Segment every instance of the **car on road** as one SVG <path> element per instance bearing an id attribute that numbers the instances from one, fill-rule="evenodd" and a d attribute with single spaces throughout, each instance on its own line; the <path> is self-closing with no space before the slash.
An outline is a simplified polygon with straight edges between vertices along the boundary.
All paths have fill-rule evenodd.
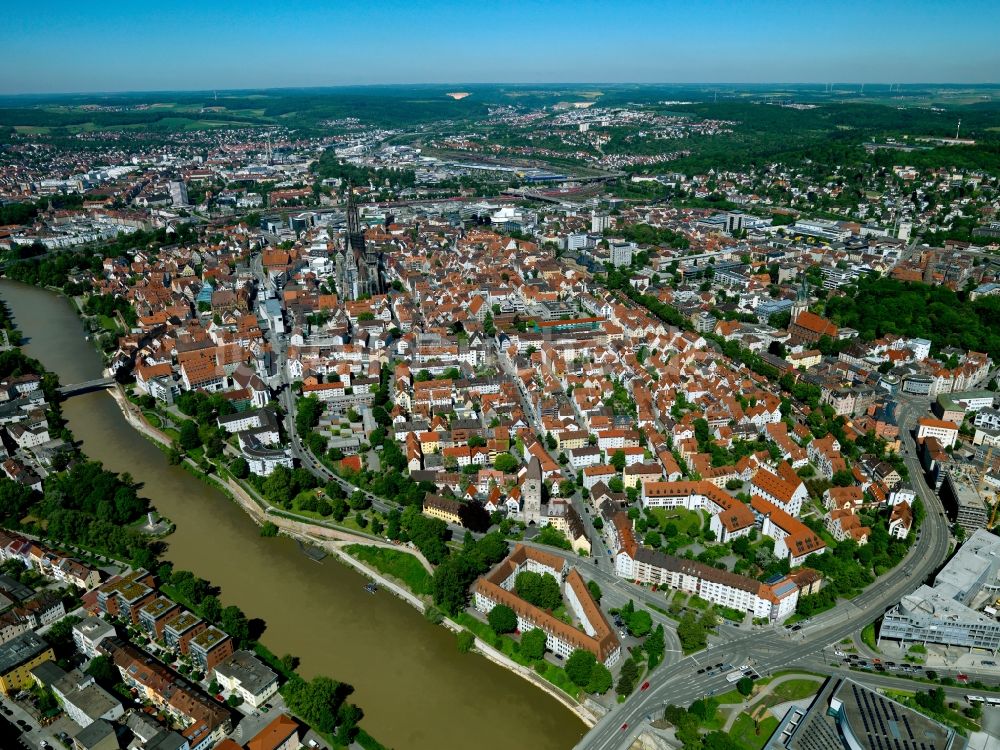
<path id="1" fill-rule="evenodd" d="M 981 665 L 988 666 L 996 666 L 996 662 L 991 660 L 984 660 Z"/>
<path id="2" fill-rule="evenodd" d="M 620 728 L 622 731 L 627 730 L 628 726 L 628 723 L 623 723 Z"/>
<path id="3" fill-rule="evenodd" d="M 647 690 L 650 686 L 650 685 L 649 681 L 645 681 L 641 686 L 640 690 L 643 691 Z"/>
<path id="4" fill-rule="evenodd" d="M 697 674 L 702 674 L 706 672 L 706 668 L 701 668 L 697 670 Z"/>

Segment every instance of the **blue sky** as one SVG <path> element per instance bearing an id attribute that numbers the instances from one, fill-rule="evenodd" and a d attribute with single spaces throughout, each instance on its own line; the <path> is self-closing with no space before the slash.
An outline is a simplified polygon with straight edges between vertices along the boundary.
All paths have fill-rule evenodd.
<path id="1" fill-rule="evenodd" d="M 79 2 L 6 0 L 0 31 L 0 93 L 213 89 L 360 84 L 485 82 L 1000 82 L 1000 2 L 973 0 L 756 1 L 714 0 L 504 2 L 419 0 L 411 2 L 287 0 L 283 2 L 158 0 Z"/>

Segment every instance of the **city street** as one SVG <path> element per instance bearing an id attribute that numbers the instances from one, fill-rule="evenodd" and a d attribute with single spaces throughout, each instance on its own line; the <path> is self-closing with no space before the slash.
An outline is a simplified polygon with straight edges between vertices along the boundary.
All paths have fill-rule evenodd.
<path id="1" fill-rule="evenodd" d="M 667 634 L 666 662 L 648 677 L 650 686 L 612 709 L 577 746 L 581 750 L 607 749 L 625 746 L 646 720 L 660 718 L 663 708 L 670 703 L 688 704 L 695 698 L 729 688 L 724 674 L 697 673 L 701 667 L 718 663 L 753 666 L 762 675 L 794 666 L 830 672 L 822 649 L 864 627 L 936 571 L 950 553 L 948 523 L 939 500 L 924 481 L 911 432 L 917 418 L 926 412 L 927 399 L 900 398 L 898 418 L 904 447 L 903 454 L 914 487 L 928 511 L 917 542 L 899 566 L 853 600 L 810 619 L 798 633 L 776 628 L 760 628 L 750 631 L 723 622 L 705 650 L 683 658 L 673 621 L 655 610 L 649 611 L 655 623 L 663 623 Z M 666 602 L 664 596 L 615 576 L 611 558 L 604 555 L 604 545 L 578 492 L 573 501 L 583 516 L 594 545 L 594 556 L 588 559 L 550 547 L 543 548 L 570 560 L 586 579 L 596 581 L 604 594 L 603 607 L 618 608 L 630 601 L 663 609 Z M 285 340 L 268 329 L 266 335 L 276 353 L 281 403 L 294 457 L 323 482 L 336 481 L 349 493 L 359 489 L 330 472 L 300 441 L 294 427 L 295 401 L 285 370 Z M 386 513 L 395 506 L 366 492 L 375 510 Z M 258 257 L 254 259 L 254 270 L 263 287 L 265 281 Z M 507 375 L 516 376 L 510 362 L 498 357 Z M 535 429 L 540 429 L 533 415 L 525 408 Z M 453 534 L 464 535 L 465 528 L 453 527 Z M 892 680 L 897 678 L 871 675 L 873 679 Z M 859 679 L 868 680 L 868 676 L 853 673 Z"/>
<path id="2" fill-rule="evenodd" d="M 626 746 L 641 729 L 643 721 L 661 718 L 664 707 L 672 702 L 690 703 L 694 698 L 711 694 L 728 686 L 724 675 L 696 674 L 699 667 L 711 663 L 752 664 L 762 676 L 781 669 L 810 664 L 829 672 L 816 657 L 829 644 L 836 643 L 878 618 L 888 608 L 938 569 L 950 552 L 948 523 L 939 500 L 926 484 L 917 461 L 911 429 L 923 411 L 919 402 L 907 400 L 901 403 L 898 421 L 911 480 L 927 511 L 920 538 L 900 565 L 855 599 L 814 617 L 796 633 L 775 629 L 719 644 L 657 671 L 650 678 L 650 689 L 635 694 L 607 714 L 576 747 L 580 750 L 607 750 Z"/>

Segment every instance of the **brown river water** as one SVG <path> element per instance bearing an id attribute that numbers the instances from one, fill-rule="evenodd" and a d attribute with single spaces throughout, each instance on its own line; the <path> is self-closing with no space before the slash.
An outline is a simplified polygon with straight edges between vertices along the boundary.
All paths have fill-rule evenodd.
<path id="1" fill-rule="evenodd" d="M 353 700 L 365 711 L 364 727 L 383 743 L 398 750 L 432 750 L 474 747 L 478 750 L 517 748 L 567 750 L 579 740 L 586 728 L 570 710 L 529 683 L 478 655 L 458 653 L 453 633 L 427 622 L 419 612 L 384 591 L 372 596 L 363 590 L 365 579 L 332 558 L 318 563 L 303 555 L 291 539 L 260 538 L 256 525 L 222 493 L 168 461 L 163 453 L 130 427 L 108 393 L 98 392 L 69 398 L 62 409 L 85 453 L 115 472 L 130 472 L 158 512 L 176 523 L 165 557 L 181 569 L 187 569 L 221 587 L 223 604 L 237 604 L 250 618 L 261 618 L 268 624 L 261 641 L 274 653 L 298 655 L 303 676 L 327 675 L 355 686 Z M 6 301 L 27 341 L 24 348 L 67 384 L 100 377 L 101 363 L 69 302 L 52 292 L 0 279 L 0 298 Z"/>

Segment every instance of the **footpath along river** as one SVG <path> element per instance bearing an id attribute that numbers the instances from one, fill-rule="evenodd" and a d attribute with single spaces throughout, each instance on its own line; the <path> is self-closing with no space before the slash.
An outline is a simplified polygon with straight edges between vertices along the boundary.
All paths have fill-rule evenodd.
<path id="1" fill-rule="evenodd" d="M 427 622 L 417 611 L 387 593 L 366 594 L 363 577 L 331 558 L 317 564 L 301 553 L 292 539 L 262 539 L 255 524 L 219 491 L 167 461 L 164 454 L 130 427 L 109 394 L 98 392 L 69 398 L 62 407 L 69 425 L 87 455 L 114 471 L 131 473 L 155 508 L 176 524 L 165 557 L 181 569 L 187 569 L 221 587 L 223 603 L 237 605 L 251 618 L 262 618 L 268 626 L 261 640 L 276 654 L 290 653 L 300 657 L 302 676 L 326 675 L 350 683 L 357 690 L 352 698 L 367 714 L 363 725 L 382 742 L 398 750 L 441 750 L 474 746 L 479 750 L 518 748 L 565 750 L 575 745 L 586 729 L 577 716 L 563 705 L 519 677 L 477 655 L 457 653 L 454 634 Z M 56 293 L 0 279 L 0 298 L 6 301 L 27 341 L 23 348 L 68 384 L 100 377 L 101 363 L 70 304 Z"/>

